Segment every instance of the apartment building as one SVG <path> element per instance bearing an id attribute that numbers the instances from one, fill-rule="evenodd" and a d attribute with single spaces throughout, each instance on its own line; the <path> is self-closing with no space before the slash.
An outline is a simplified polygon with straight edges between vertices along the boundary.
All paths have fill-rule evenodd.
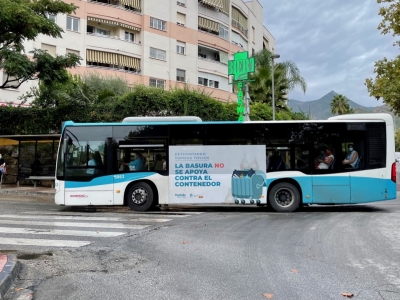
<path id="1" fill-rule="evenodd" d="M 232 93 L 232 88 L 228 79 L 228 60 L 233 59 L 233 54 L 240 51 L 248 51 L 250 55 L 265 48 L 274 51 L 275 39 L 263 24 L 263 8 L 257 0 L 248 1 L 236 0 L 64 0 L 79 7 L 74 15 L 49 15 L 64 31 L 61 39 L 56 39 L 41 35 L 35 41 L 26 43 L 26 52 L 35 48 L 46 50 L 53 55 L 63 55 L 67 53 L 75 53 L 82 58 L 80 66 L 69 71 L 74 74 L 84 74 L 88 72 L 117 75 L 126 78 L 130 84 L 143 84 L 166 89 L 187 84 L 195 88 L 200 87 L 217 99 L 223 101 L 236 100 L 236 95 Z M 18 98 L 38 82 L 31 81 L 23 84 L 19 89 L 0 90 L 0 103 L 8 102 L 19 103 Z M 0 80 L 4 80 L 3 75 L 0 71 Z"/>

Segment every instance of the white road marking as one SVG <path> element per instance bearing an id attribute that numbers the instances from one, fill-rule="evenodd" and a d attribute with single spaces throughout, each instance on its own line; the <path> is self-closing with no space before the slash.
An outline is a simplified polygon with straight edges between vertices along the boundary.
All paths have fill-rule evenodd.
<path id="1" fill-rule="evenodd" d="M 89 241 L 83 241 L 61 240 L 57 240 L 37 239 L 33 239 L 11 238 L 2 238 L 4 237 L 0 238 L 0 244 L 5 245 L 13 245 L 32 246 L 36 246 L 59 247 L 75 247 L 73 248 L 85 246 L 91 244 L 91 242 Z"/>
<path id="2" fill-rule="evenodd" d="M 50 222 L 32 221 L 0 220 L 0 224 L 21 225 L 34 225 L 43 226 L 66 227 L 77 227 L 100 228 L 111 228 L 134 229 L 143 229 L 151 226 L 149 225 L 130 225 L 115 223 L 86 223 L 64 222 Z"/>
<path id="3" fill-rule="evenodd" d="M 64 236 L 97 237 L 113 237 L 120 236 L 126 234 L 126 232 L 114 232 L 94 231 L 90 231 L 68 230 L 53 230 L 43 229 L 21 228 L 14 228 L 0 227 L 0 233 L 15 234 L 23 234 L 46 235 L 60 235 Z M 2 240 L 2 237 L 0 237 L 0 244 Z"/>
<path id="4" fill-rule="evenodd" d="M 96 217 L 74 216 L 64 216 L 42 215 L 23 215 L 3 214 L 5 215 L 0 215 L 0 219 L 3 218 L 26 219 L 36 219 L 59 220 L 76 220 L 93 221 L 91 220 L 98 221 L 124 221 L 147 222 L 156 222 L 160 223 L 165 222 L 172 221 L 172 219 L 151 219 L 147 218 L 129 219 L 129 220 L 121 218 L 115 217 Z"/>
<path id="5" fill-rule="evenodd" d="M 28 219 L 41 219 L 56 220 L 60 219 L 71 220 L 84 220 L 91 221 L 89 220 L 100 221 L 125 221 L 121 218 L 117 217 L 98 217 L 70 216 L 63 216 L 43 215 L 23 215 L 3 214 L 5 215 L 0 215 L 0 219 L 3 218 L 7 218 Z"/>
<path id="6" fill-rule="evenodd" d="M 132 214 L 126 214 L 127 217 L 133 215 L 133 216 L 148 217 L 160 217 L 170 218 L 172 217 L 177 218 L 182 218 L 191 216 L 187 214 L 186 215 L 173 213 L 169 214 L 164 214 L 144 213 L 136 213 L 132 212 Z M 39 215 L 39 214 L 44 215 L 54 215 L 58 216 L 63 214 L 65 215 L 72 216 L 76 215 L 78 216 L 82 216 L 82 212 L 59 212 L 61 211 L 55 212 L 34 211 L 31 211 L 27 212 L 22 212 L 22 214 L 26 214 Z M 109 212 L 106 213 L 115 213 L 111 211 Z M 90 216 L 86 217 L 89 218 L 93 218 Z M 122 219 L 117 217 L 116 217 L 116 219 Z"/>

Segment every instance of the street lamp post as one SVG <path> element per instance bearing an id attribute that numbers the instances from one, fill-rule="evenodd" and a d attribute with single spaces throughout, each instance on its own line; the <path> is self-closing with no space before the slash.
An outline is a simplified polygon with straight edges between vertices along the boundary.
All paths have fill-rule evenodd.
<path id="1" fill-rule="evenodd" d="M 275 99 L 274 82 L 274 59 L 280 58 L 280 55 L 278 54 L 274 54 L 270 56 L 270 57 L 272 61 L 272 100 L 273 116 L 273 120 L 275 120 Z"/>

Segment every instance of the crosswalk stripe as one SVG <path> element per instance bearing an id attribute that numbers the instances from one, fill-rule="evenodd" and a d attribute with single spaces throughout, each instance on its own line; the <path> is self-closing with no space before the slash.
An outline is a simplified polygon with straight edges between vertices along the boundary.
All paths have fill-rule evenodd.
<path id="1" fill-rule="evenodd" d="M 78 220 L 93 221 L 91 220 L 98 221 L 125 221 L 148 222 L 152 222 L 161 223 L 165 222 L 172 221 L 172 219 L 154 219 L 144 218 L 130 219 L 128 220 L 116 217 L 96 217 L 74 216 L 64 216 L 42 215 L 21 215 L 3 214 L 5 215 L 0 215 L 0 218 L 4 218 L 27 219 L 36 219 L 59 220 Z"/>
<path id="2" fill-rule="evenodd" d="M 85 246 L 91 244 L 91 242 L 89 241 L 83 241 L 61 240 L 57 240 L 37 239 L 33 239 L 11 238 L 3 238 L 3 236 L 0 240 L 0 244 L 5 245 L 13 245 L 32 246 L 36 246 L 59 247 L 80 247 Z"/>
<path id="3" fill-rule="evenodd" d="M 50 222 L 34 221 L 4 220 L 0 220 L 0 224 L 19 225 L 34 225 L 43 226 L 66 227 L 77 227 L 100 228 L 106 228 L 139 229 L 143 229 L 151 226 L 149 225 L 131 225 L 115 223 L 86 223 L 64 222 Z"/>
<path id="4" fill-rule="evenodd" d="M 136 215 L 142 217 L 158 217 L 163 218 L 161 217 L 168 218 L 172 218 L 170 217 L 177 218 L 181 218 L 188 217 L 191 215 L 173 214 L 160 214 L 146 213 L 142 213 L 132 212 L 131 216 L 132 215 Z M 22 214 L 37 215 L 55 215 L 66 214 L 70 216 L 77 215 L 82 216 L 82 212 L 52 212 L 34 211 L 31 211 L 27 212 L 22 212 Z M 116 217 L 116 219 L 121 219 L 117 217 Z M 91 218 L 90 215 L 89 218 Z M 109 212 L 112 213 L 114 212 Z"/>
<path id="5" fill-rule="evenodd" d="M 15 234 L 23 234 L 46 235 L 60 235 L 64 236 L 97 237 L 113 237 L 120 236 L 126 234 L 125 232 L 114 232 L 92 231 L 66 230 L 51 230 L 43 229 L 21 228 L 14 228 L 0 227 L 0 233 Z M 0 244 L 2 240 L 2 237 L 0 237 Z"/>

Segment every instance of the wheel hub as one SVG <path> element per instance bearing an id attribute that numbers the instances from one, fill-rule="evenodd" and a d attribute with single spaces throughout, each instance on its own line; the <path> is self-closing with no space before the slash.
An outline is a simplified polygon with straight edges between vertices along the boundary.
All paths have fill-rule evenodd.
<path id="1" fill-rule="evenodd" d="M 133 203 L 134 203 L 138 205 L 143 205 L 147 200 L 148 194 L 147 196 L 147 191 L 143 188 L 138 188 L 133 191 L 132 196 Z"/>
<path id="2" fill-rule="evenodd" d="M 291 205 L 293 203 L 294 199 L 294 194 L 290 189 L 282 188 L 277 191 L 275 195 L 276 202 L 279 206 L 283 207 L 287 207 Z"/>

